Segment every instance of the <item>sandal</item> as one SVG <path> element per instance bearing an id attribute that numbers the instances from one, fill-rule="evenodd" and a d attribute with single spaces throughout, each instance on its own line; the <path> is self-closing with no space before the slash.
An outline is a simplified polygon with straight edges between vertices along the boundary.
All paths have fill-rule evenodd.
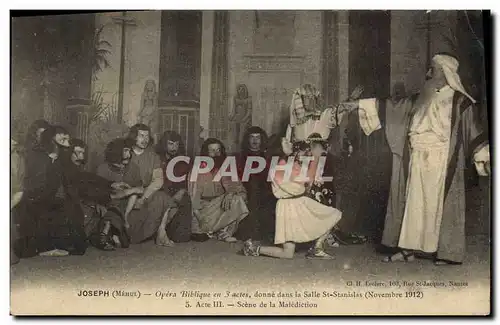
<path id="1" fill-rule="evenodd" d="M 381 261 L 385 263 L 402 262 L 413 262 L 415 258 L 415 255 L 412 253 L 407 252 L 403 251 L 401 251 L 397 253 L 389 256 L 387 256 Z M 399 255 L 402 256 L 402 259 L 395 259 L 394 257 Z"/>
<path id="2" fill-rule="evenodd" d="M 260 254 L 260 246 L 255 244 L 251 239 L 248 239 L 248 240 L 244 242 L 243 250 L 243 254 L 246 256 L 259 256 Z"/>
<path id="3" fill-rule="evenodd" d="M 335 259 L 333 258 L 335 257 L 331 255 L 322 249 L 318 248 L 311 248 L 306 255 L 306 258 L 309 259 L 331 260 Z"/>
<path id="4" fill-rule="evenodd" d="M 99 242 L 97 246 L 97 248 L 105 251 L 113 251 L 115 250 L 115 246 L 112 244 L 108 234 L 102 233 L 99 236 Z"/>

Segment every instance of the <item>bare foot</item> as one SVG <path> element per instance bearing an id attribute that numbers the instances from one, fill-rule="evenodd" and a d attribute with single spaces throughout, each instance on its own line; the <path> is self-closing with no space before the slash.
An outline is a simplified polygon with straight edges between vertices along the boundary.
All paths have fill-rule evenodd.
<path id="1" fill-rule="evenodd" d="M 159 231 L 156 240 L 156 245 L 161 246 L 170 247 L 174 246 L 174 242 L 167 237 L 166 231 Z"/>
<path id="2" fill-rule="evenodd" d="M 381 261 L 386 263 L 399 262 L 413 262 L 415 259 L 415 257 L 413 253 L 404 251 L 401 251 L 391 256 L 387 256 Z"/>

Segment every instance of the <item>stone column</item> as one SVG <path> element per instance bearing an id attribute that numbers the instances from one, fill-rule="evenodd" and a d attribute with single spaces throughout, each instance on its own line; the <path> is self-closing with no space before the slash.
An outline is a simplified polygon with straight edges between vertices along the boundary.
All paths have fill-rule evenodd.
<path id="1" fill-rule="evenodd" d="M 227 85 L 228 73 L 228 56 L 229 34 L 229 15 L 228 11 L 215 11 L 214 24 L 214 44 L 212 64 L 211 100 L 210 109 L 209 133 L 211 137 L 216 137 L 224 142 L 228 134 L 228 89 Z"/>
<path id="2" fill-rule="evenodd" d="M 338 84 L 338 92 L 339 100 L 344 100 L 348 98 L 349 84 L 349 11 L 338 11 L 337 15 L 338 35 L 338 73 L 339 77 Z"/>
<path id="3" fill-rule="evenodd" d="M 73 138 L 77 138 L 82 140 L 87 144 L 89 127 L 91 119 L 90 112 L 90 101 L 86 100 L 71 100 L 66 107 L 66 111 L 68 112 L 69 116 L 70 132 Z"/>
<path id="4" fill-rule="evenodd" d="M 202 135 L 203 138 L 208 138 L 210 124 L 209 126 L 210 114 L 210 106 L 212 91 L 212 66 L 214 42 L 214 23 L 215 15 L 214 11 L 203 11 L 202 22 L 202 40 L 201 63 L 200 110 L 200 125 L 204 131 Z"/>

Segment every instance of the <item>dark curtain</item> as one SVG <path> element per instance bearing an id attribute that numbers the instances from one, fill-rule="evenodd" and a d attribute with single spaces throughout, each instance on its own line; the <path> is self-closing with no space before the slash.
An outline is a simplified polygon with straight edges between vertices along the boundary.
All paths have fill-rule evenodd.
<path id="1" fill-rule="evenodd" d="M 390 95 L 390 57 L 391 53 L 390 32 L 390 22 L 391 16 L 389 11 L 350 11 L 349 16 L 349 93 L 358 85 L 362 85 L 364 89 L 363 97 L 372 97 L 383 98 Z M 358 156 L 356 170 L 358 171 L 359 207 L 357 217 L 364 232 L 376 242 L 380 241 L 384 223 L 390 179 L 391 156 L 383 130 L 375 132 L 367 138 L 363 133 L 357 121 L 349 125 L 349 132 L 358 136 L 350 136 L 358 140 L 354 144 L 355 155 Z"/>

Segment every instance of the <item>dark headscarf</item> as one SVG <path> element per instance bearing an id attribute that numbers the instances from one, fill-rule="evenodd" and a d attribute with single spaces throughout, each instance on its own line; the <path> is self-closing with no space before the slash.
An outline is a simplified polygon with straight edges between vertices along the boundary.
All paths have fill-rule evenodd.
<path id="1" fill-rule="evenodd" d="M 54 137 L 58 134 L 62 134 L 69 135 L 69 133 L 64 127 L 60 126 L 50 126 L 42 133 L 40 146 L 42 150 L 48 153 L 54 152 L 53 151 L 55 146 L 58 146 L 55 142 Z"/>
<path id="2" fill-rule="evenodd" d="M 108 143 L 105 150 L 105 161 L 110 164 L 117 164 L 122 163 L 123 157 L 123 152 L 124 148 L 128 148 L 132 149 L 134 142 L 131 138 L 118 138 Z"/>

